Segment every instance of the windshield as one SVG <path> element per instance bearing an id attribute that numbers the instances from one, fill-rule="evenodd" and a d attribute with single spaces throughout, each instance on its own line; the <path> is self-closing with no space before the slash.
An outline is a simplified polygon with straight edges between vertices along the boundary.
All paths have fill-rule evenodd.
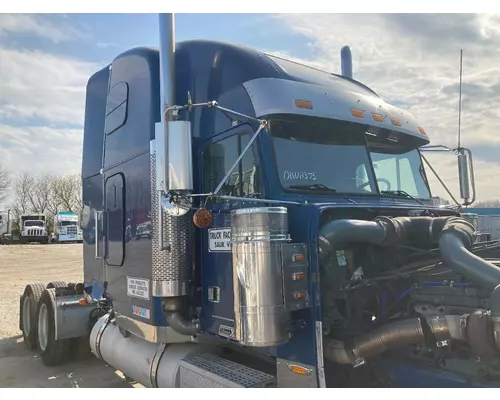
<path id="1" fill-rule="evenodd" d="M 367 141 L 379 190 L 383 193 L 387 191 L 401 191 L 406 193 L 413 197 L 423 199 L 430 199 L 431 196 L 420 154 L 413 143 L 392 142 L 381 135 L 375 136 L 371 135 L 367 135 Z M 361 166 L 359 174 L 364 174 Z"/>
<path id="2" fill-rule="evenodd" d="M 376 193 L 376 188 L 366 144 L 365 131 L 354 125 L 343 122 L 307 117 L 287 117 L 287 120 L 272 120 L 269 129 L 271 136 L 279 178 L 283 188 L 296 189 L 300 186 L 319 185 L 323 188 L 327 187 L 343 193 Z"/>
<path id="3" fill-rule="evenodd" d="M 416 149 L 400 154 L 387 154 L 376 152 L 371 152 L 375 173 L 380 191 L 393 191 L 391 190 L 403 191 L 414 197 L 424 199 L 430 199 L 431 195 L 425 179 L 422 162 L 418 151 Z"/>
<path id="4" fill-rule="evenodd" d="M 37 220 L 33 220 L 35 221 L 26 221 L 24 225 L 26 227 L 43 227 L 43 221 Z"/>
<path id="5" fill-rule="evenodd" d="M 75 221 L 61 221 L 60 224 L 62 226 L 76 226 L 77 224 L 77 222 Z"/>

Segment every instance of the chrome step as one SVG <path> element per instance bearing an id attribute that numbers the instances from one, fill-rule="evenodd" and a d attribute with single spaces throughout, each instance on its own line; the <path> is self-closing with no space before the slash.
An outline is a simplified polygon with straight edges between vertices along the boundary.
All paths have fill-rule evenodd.
<path id="1" fill-rule="evenodd" d="M 275 377 L 255 369 L 233 362 L 212 354 L 207 353 L 185 359 L 180 362 L 180 388 L 256 388 L 275 387 L 276 383 Z"/>

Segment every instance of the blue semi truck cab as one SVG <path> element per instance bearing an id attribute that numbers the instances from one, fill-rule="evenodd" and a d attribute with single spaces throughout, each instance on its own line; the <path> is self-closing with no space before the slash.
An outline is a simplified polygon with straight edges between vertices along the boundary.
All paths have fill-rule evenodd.
<path id="1" fill-rule="evenodd" d="M 498 289 L 500 270 L 494 261 L 500 247 L 498 242 L 476 243 L 474 226 L 461 217 L 458 208 L 433 207 L 422 150 L 430 143 L 427 131 L 411 114 L 384 101 L 371 89 L 353 78 L 349 48 L 342 48 L 342 74 L 332 74 L 238 45 L 206 40 L 175 42 L 172 15 L 160 15 L 160 49 L 141 47 L 124 52 L 90 78 L 87 87 L 82 166 L 83 190 L 84 283 L 51 282 L 46 286 L 28 285 L 20 299 L 20 328 L 29 347 L 37 349 L 47 366 L 67 360 L 79 345 L 89 346 L 94 355 L 148 387 L 495 386 L 499 380 L 483 378 L 476 363 L 478 354 L 489 369 L 498 361 Z M 468 149 L 457 149 L 463 197 L 468 205 L 471 158 Z"/>

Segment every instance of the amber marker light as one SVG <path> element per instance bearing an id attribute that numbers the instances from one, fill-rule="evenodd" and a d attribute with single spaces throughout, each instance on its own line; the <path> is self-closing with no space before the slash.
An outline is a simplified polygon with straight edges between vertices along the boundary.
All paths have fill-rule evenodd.
<path id="1" fill-rule="evenodd" d="M 352 116 L 359 118 L 364 118 L 364 112 L 361 110 L 351 108 L 350 111 Z"/>
<path id="2" fill-rule="evenodd" d="M 295 99 L 295 105 L 297 108 L 308 109 L 313 109 L 313 106 L 311 102 L 306 100 L 301 100 L 297 99 L 296 101 Z"/>

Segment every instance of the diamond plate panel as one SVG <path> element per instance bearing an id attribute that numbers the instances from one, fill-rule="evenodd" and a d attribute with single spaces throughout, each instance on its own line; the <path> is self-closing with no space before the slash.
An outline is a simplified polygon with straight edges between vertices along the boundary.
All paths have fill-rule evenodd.
<path id="1" fill-rule="evenodd" d="M 188 286 L 191 276 L 191 243 L 190 236 L 192 216 L 191 211 L 182 216 L 173 217 L 163 213 L 162 217 L 163 221 L 163 244 L 166 250 L 160 250 L 160 233 L 159 205 L 158 194 L 156 190 L 156 158 L 153 151 L 150 155 L 151 208 L 152 240 L 152 291 L 154 296 L 179 296 L 188 294 Z"/>
<path id="2" fill-rule="evenodd" d="M 180 387 L 203 388 L 209 387 L 210 388 L 247 388 L 270 387 L 275 385 L 275 377 L 266 373 L 245 366 L 222 358 L 218 356 L 207 353 L 205 353 L 186 360 L 182 360 L 180 364 Z"/>

